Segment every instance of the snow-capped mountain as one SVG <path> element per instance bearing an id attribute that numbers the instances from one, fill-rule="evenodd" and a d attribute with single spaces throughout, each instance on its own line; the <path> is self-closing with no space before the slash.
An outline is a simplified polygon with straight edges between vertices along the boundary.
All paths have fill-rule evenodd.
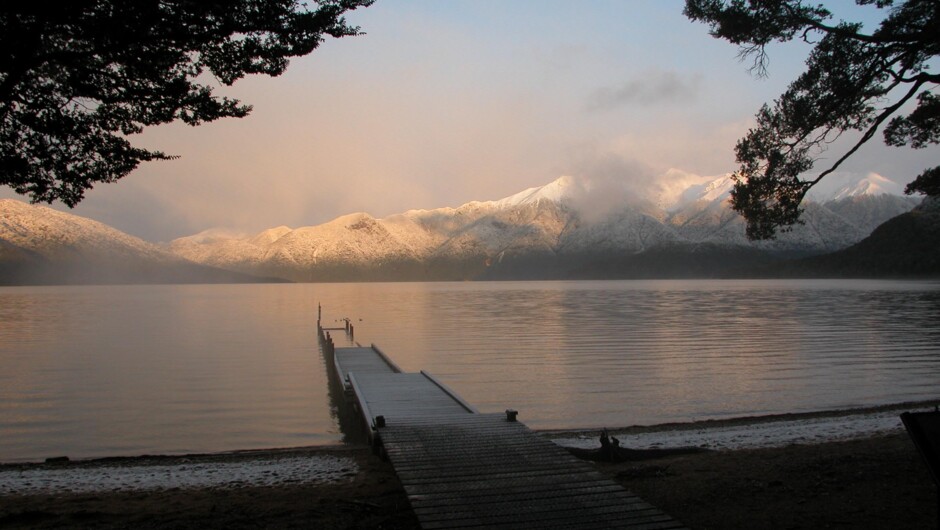
<path id="1" fill-rule="evenodd" d="M 875 173 L 870 173 L 860 178 L 851 174 L 835 173 L 828 176 L 813 187 L 809 193 L 809 198 L 819 203 L 863 196 L 877 196 L 884 195 L 903 196 L 903 186 Z"/>
<path id="2" fill-rule="evenodd" d="M 531 188 L 499 200 L 470 202 L 459 207 L 409 211 L 380 220 L 364 213 L 346 215 L 321 225 L 294 229 L 279 227 L 249 237 L 207 232 L 173 241 L 169 250 L 192 261 L 236 271 L 301 281 L 412 280 L 602 276 L 669 275 L 726 273 L 729 267 L 786 256 L 813 255 L 845 248 L 863 239 L 879 224 L 914 207 L 920 200 L 899 195 L 899 186 L 875 174 L 834 183 L 809 196 L 802 224 L 774 241 L 754 243 L 746 239 L 743 220 L 728 207 L 727 200 L 733 183 L 729 175 L 709 178 L 673 170 L 645 189 L 627 181 L 599 181 L 567 176 L 540 187 Z M 703 269 L 702 262 L 715 263 Z"/>
<path id="3" fill-rule="evenodd" d="M 214 270 L 187 260 L 161 247 L 134 237 L 103 224 L 86 218 L 10 199 L 0 200 L 0 284 L 37 283 L 124 283 L 245 281 L 248 277 L 223 270 Z"/>
<path id="4" fill-rule="evenodd" d="M 802 224 L 774 241 L 753 243 L 745 239 L 744 222 L 726 203 L 733 183 L 729 175 L 707 177 L 671 170 L 650 185 L 640 186 L 636 182 L 565 177 L 497 200 L 472 202 L 456 207 L 408 211 L 379 220 L 365 213 L 348 214 L 323 224 L 293 229 L 283 225 L 250 235 L 215 229 L 179 239 L 162 246 L 149 243 L 92 220 L 15 200 L 0 200 L 0 283 L 83 283 L 252 281 L 242 274 L 299 281 L 442 280 L 522 278 L 709 276 L 733 274 L 750 266 L 784 257 L 820 254 L 842 249 L 859 242 L 885 221 L 912 209 L 920 200 L 900 195 L 900 186 L 874 173 L 857 179 L 842 175 L 810 194 Z"/>

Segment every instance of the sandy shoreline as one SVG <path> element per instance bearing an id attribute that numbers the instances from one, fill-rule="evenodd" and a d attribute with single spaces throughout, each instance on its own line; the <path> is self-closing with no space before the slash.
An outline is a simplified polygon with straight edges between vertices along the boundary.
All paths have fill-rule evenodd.
<path id="1" fill-rule="evenodd" d="M 793 444 L 809 444 L 856 439 L 904 431 L 899 417 L 902 412 L 927 411 L 934 410 L 940 400 L 883 405 L 871 407 L 747 417 L 608 429 L 611 434 L 618 437 L 625 446 L 638 449 L 666 447 L 697 447 L 715 450 L 727 450 L 781 447 Z M 588 448 L 596 446 L 597 429 L 586 431 L 545 431 L 546 435 L 561 446 Z"/>
<path id="2" fill-rule="evenodd" d="M 626 446 L 636 448 L 697 445 L 714 449 L 704 453 L 630 463 L 598 464 L 598 469 L 693 528 L 936 528 L 936 492 L 927 471 L 896 417 L 901 411 L 933 409 L 929 402 L 850 410 L 612 429 Z M 363 445 L 232 452 L 219 454 L 99 459 L 50 464 L 42 463 L 0 465 L 0 528 L 102 527 L 181 528 L 297 527 L 346 528 L 416 528 L 416 523 L 393 470 Z M 543 434 L 563 445 L 595 447 L 597 431 L 552 431 Z"/>

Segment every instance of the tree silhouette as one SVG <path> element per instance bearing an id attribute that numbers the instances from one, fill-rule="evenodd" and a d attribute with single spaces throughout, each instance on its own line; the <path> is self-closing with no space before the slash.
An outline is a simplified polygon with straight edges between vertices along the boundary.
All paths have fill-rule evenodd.
<path id="1" fill-rule="evenodd" d="M 289 58 L 310 54 L 327 35 L 338 38 L 358 34 L 358 28 L 347 25 L 342 15 L 348 11 L 371 4 L 373 0 L 315 0 L 313 9 L 293 0 L 76 0 L 52 5 L 40 2 L 5 2 L 0 9 L 0 182 L 38 202 L 60 201 L 73 207 L 96 182 L 112 182 L 125 176 L 143 161 L 174 158 L 164 153 L 133 147 L 126 137 L 141 132 L 145 127 L 179 120 L 194 126 L 224 117 L 245 117 L 252 109 L 238 100 L 215 96 L 207 80 L 229 85 L 248 74 L 280 75 L 287 68 Z"/>
<path id="2" fill-rule="evenodd" d="M 834 15 L 822 5 L 806 5 L 800 0 L 686 0 L 685 16 L 709 24 L 712 35 L 740 46 L 740 58 L 752 59 L 752 73 L 766 75 L 768 45 L 775 41 L 782 42 L 799 39 L 814 45 L 804 71 L 772 105 L 764 105 L 756 115 L 757 124 L 736 144 L 737 169 L 731 204 L 747 221 L 747 236 L 753 239 L 768 239 L 800 222 L 801 203 L 809 189 L 835 170 L 881 129 L 886 145 L 920 148 L 940 142 L 940 98 L 935 94 L 940 76 L 929 71 L 929 62 L 940 54 L 940 3 L 936 0 L 910 0 L 896 3 L 891 0 L 856 0 L 857 4 L 885 10 L 879 27 L 870 33 L 863 32 L 861 23 L 847 22 L 830 23 Z M 861 133 L 857 141 L 814 178 L 801 179 L 839 136 L 849 130 Z M 906 193 L 920 192 L 935 196 L 940 188 L 940 166 L 926 170 L 907 186 Z M 912 100 L 917 105 L 907 116 L 897 115 Z"/>

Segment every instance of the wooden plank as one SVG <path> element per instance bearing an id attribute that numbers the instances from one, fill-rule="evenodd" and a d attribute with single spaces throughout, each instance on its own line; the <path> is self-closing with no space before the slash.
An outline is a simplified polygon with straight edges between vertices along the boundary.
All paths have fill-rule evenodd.
<path id="1" fill-rule="evenodd" d="M 447 393 L 422 373 L 372 373 L 362 374 L 356 373 L 357 380 L 362 390 L 361 397 L 367 403 L 372 418 L 383 415 L 387 422 L 394 424 L 414 417 L 438 418 L 471 413 L 452 395 Z"/>
<path id="2" fill-rule="evenodd" d="M 508 496 L 503 498 L 473 499 L 463 503 L 452 502 L 445 505 L 427 502 L 414 505 L 415 513 L 427 518 L 443 515 L 452 518 L 462 518 L 464 514 L 477 512 L 482 505 L 487 514 L 509 513 L 513 514 L 528 510 L 555 511 L 568 511 L 575 509 L 605 507 L 614 507 L 624 513 L 630 512 L 634 516 L 660 513 L 656 508 L 644 503 L 633 502 L 604 494 L 596 494 L 593 496 L 571 497 L 563 495 L 516 497 Z"/>
<path id="3" fill-rule="evenodd" d="M 391 358 L 386 355 L 375 343 L 371 343 L 371 349 L 378 355 L 391 367 L 394 372 L 399 373 L 403 372 L 397 364 L 393 362 Z"/>
<path id="4" fill-rule="evenodd" d="M 372 420 L 373 417 L 366 401 L 361 398 L 361 389 L 354 374 L 350 372 L 349 377 L 349 381 L 352 388 L 364 420 L 370 441 L 372 441 L 374 437 L 373 425 Z"/>
<path id="5" fill-rule="evenodd" d="M 480 412 L 475 408 L 464 400 L 448 386 L 443 383 L 423 369 L 420 373 L 422 374 L 430 380 L 437 386 L 450 396 L 469 412 L 477 415 Z"/>
<path id="6" fill-rule="evenodd" d="M 654 525 L 658 527 L 676 527 L 677 523 L 668 516 L 659 511 L 659 515 L 646 515 L 639 517 L 631 517 L 614 507 L 599 507 L 579 510 L 573 509 L 561 509 L 546 511 L 540 507 L 536 507 L 530 510 L 522 510 L 515 514 L 492 514 L 482 511 L 464 517 L 418 518 L 423 528 L 458 528 L 470 526 L 488 526 L 496 524 L 509 524 L 516 523 L 530 525 L 530 528 L 540 528 L 548 524 L 565 522 L 575 528 L 582 522 L 601 520 L 619 523 L 628 528 L 644 527 L 646 525 Z"/>
<path id="7" fill-rule="evenodd" d="M 414 507 L 415 513 L 430 516 L 436 514 L 445 514 L 452 516 L 473 511 L 472 506 L 485 506 L 487 513 L 514 513 L 534 507 L 541 510 L 569 510 L 571 506 L 582 507 L 600 507 L 615 506 L 625 513 L 629 512 L 633 515 L 647 514 L 655 515 L 661 512 L 646 503 L 633 502 L 606 493 L 587 496 L 572 497 L 564 494 L 566 490 L 562 489 L 553 495 L 507 496 L 461 503 L 454 500 L 448 504 L 427 502 Z"/>
<path id="8" fill-rule="evenodd" d="M 468 414 L 435 424 L 388 425 L 379 430 L 383 445 L 402 483 L 423 528 L 455 528 L 500 525 L 539 527 L 554 525 L 579 527 L 587 525 L 638 527 L 661 525 L 665 528 L 678 528 L 682 526 L 665 514 L 598 473 L 589 465 L 576 459 L 555 444 L 535 434 L 522 424 L 507 421 L 503 414 Z"/>
<path id="9" fill-rule="evenodd" d="M 363 373 L 379 372 L 382 373 L 392 373 L 392 369 L 379 357 L 369 348 L 337 348 L 334 354 L 334 363 L 340 379 L 347 388 L 349 387 L 348 382 L 348 377 L 350 372 Z"/>
<path id="10" fill-rule="evenodd" d="M 588 486 L 583 483 L 574 483 L 564 492 L 560 491 L 555 484 L 513 485 L 500 484 L 498 489 L 456 489 L 444 492 L 430 493 L 416 493 L 414 489 L 409 490 L 409 497 L 415 506 L 433 502 L 436 506 L 444 506 L 454 503 L 462 503 L 470 499 L 503 498 L 508 496 L 523 498 L 530 496 L 542 496 L 547 497 L 557 494 L 558 496 L 606 493 L 621 498 L 625 501 L 640 501 L 640 499 L 617 485 L 613 485 L 609 483 L 604 484 Z"/>
<path id="11" fill-rule="evenodd" d="M 487 449 L 487 444 L 480 444 L 469 447 L 465 446 L 455 447 L 450 457 L 425 448 L 430 444 L 426 442 L 397 440 L 394 448 L 385 451 L 390 455 L 407 453 L 410 460 L 415 463 L 426 461 L 438 465 L 448 465 L 453 463 L 450 459 L 454 456 L 474 457 Z M 538 444 L 522 442 L 510 444 L 492 444 L 493 454 L 488 456 L 489 461 L 502 459 L 519 458 L 534 461 L 548 459 L 560 466 L 564 465 L 577 466 L 581 463 L 567 459 L 568 455 L 564 453 L 558 453 Z M 497 448 L 501 450 L 499 454 L 495 453 Z"/>
<path id="12" fill-rule="evenodd" d="M 459 484 L 452 482 L 447 483 L 427 484 L 411 484 L 408 488 L 409 495 L 417 499 L 432 498 L 446 499 L 456 496 L 467 497 L 501 495 L 490 488 L 481 488 L 465 487 L 463 481 Z M 502 492 L 535 493 L 557 491 L 557 481 L 511 480 L 501 481 L 500 486 Z M 572 477 L 568 482 L 570 488 L 574 491 L 592 491 L 596 490 L 613 491 L 627 491 L 617 484 L 612 484 L 610 480 L 605 477 Z M 628 496 L 636 497 L 631 492 L 626 492 Z"/>
<path id="13" fill-rule="evenodd" d="M 520 507 L 519 511 L 502 513 L 488 511 L 488 507 L 479 507 L 478 512 L 443 514 L 439 516 L 417 515 L 423 527 L 433 523 L 444 524 L 450 527 L 458 527 L 470 525 L 488 525 L 500 523 L 527 523 L 537 528 L 553 523 L 567 522 L 572 525 L 587 521 L 603 519 L 636 526 L 653 523 L 672 523 L 673 519 L 661 512 L 635 515 L 622 511 L 616 506 L 586 506 L 580 509 L 561 506 L 545 506 Z"/>

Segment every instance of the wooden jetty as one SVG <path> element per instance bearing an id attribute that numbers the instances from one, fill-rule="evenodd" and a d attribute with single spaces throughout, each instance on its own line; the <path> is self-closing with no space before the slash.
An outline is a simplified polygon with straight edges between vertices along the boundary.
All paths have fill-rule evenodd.
<path id="1" fill-rule="evenodd" d="M 423 529 L 464 528 L 566 528 L 681 529 L 685 526 L 631 493 L 593 468 L 516 420 L 516 411 L 481 414 L 452 390 L 426 372 L 406 373 L 376 346 L 336 347 L 327 329 L 318 326 L 321 343 L 333 376 L 342 384 L 346 398 L 355 404 L 373 446 L 390 460 Z"/>

